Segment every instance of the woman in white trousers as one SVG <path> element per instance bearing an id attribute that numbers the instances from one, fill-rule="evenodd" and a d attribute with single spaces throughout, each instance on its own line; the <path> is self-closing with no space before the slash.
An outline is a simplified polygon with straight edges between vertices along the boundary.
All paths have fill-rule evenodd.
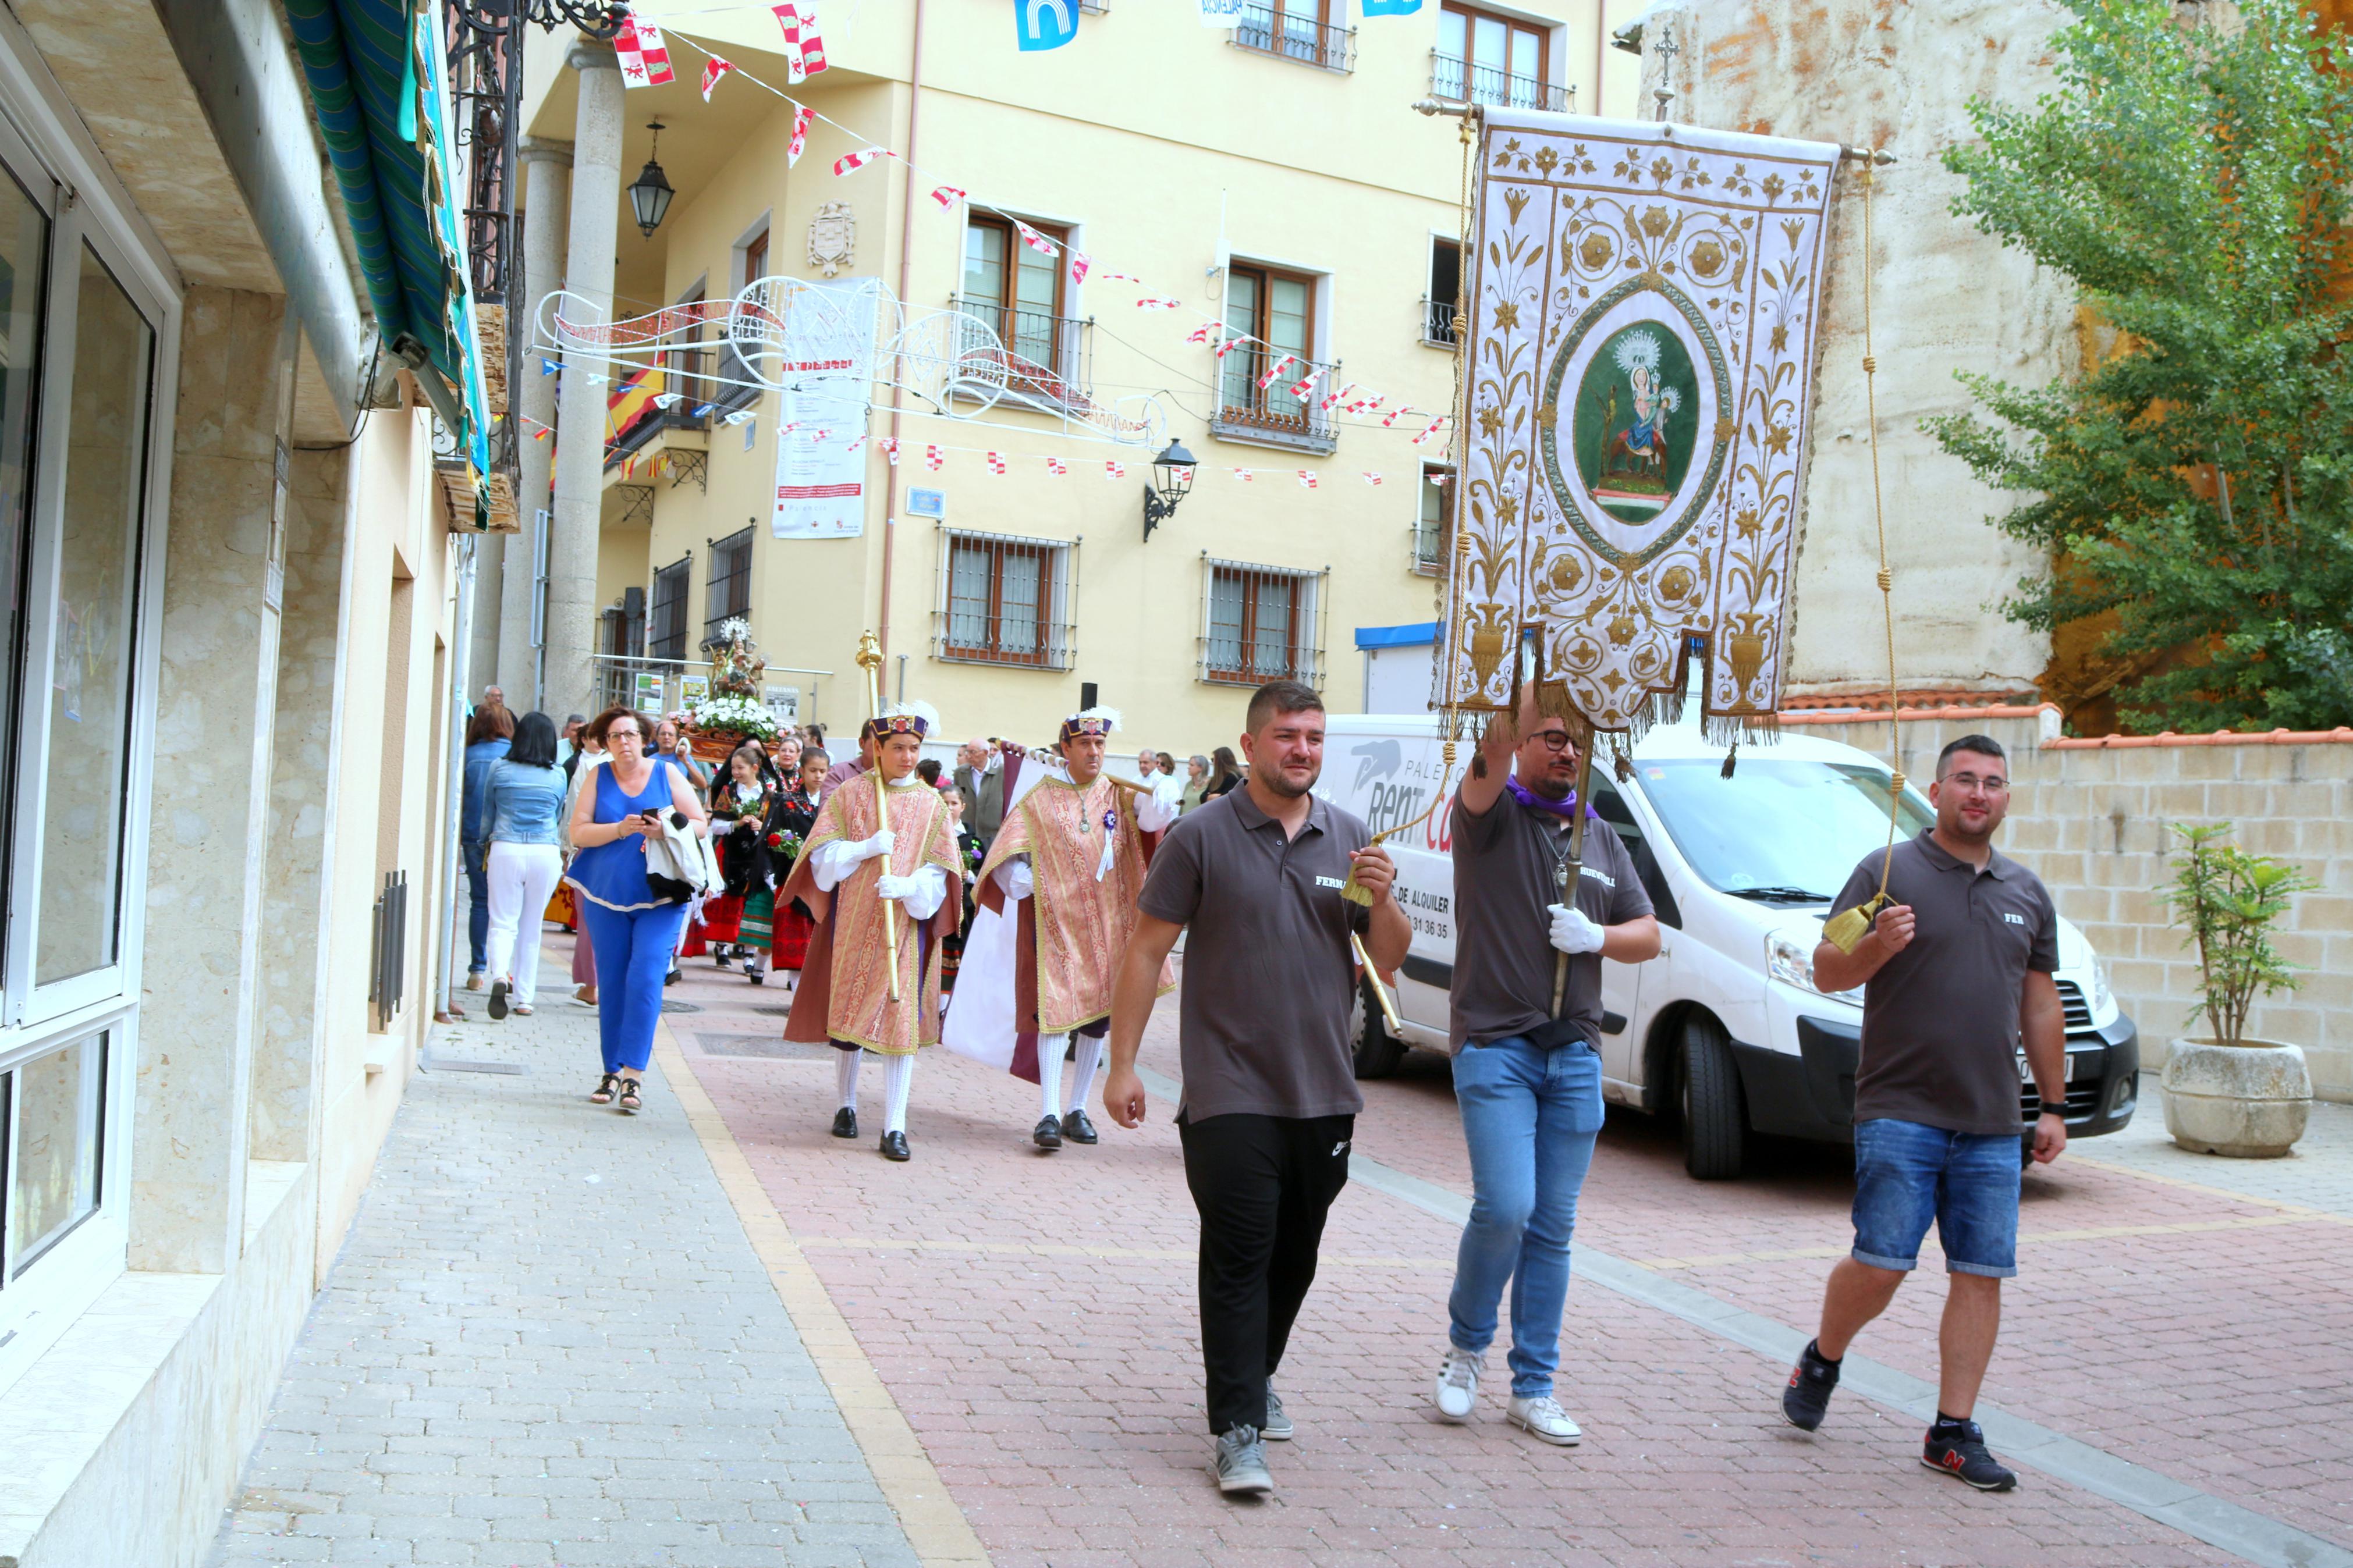
<path id="1" fill-rule="evenodd" d="M 493 981 L 488 1010 L 492 1019 L 503 1019 L 510 1011 L 527 1016 L 533 1011 L 540 953 L 542 916 L 564 872 L 559 826 L 568 783 L 555 761 L 556 737 L 552 719 L 535 710 L 519 721 L 510 753 L 492 766 L 486 791 L 490 825 L 486 873 L 491 914 L 485 957 Z"/>

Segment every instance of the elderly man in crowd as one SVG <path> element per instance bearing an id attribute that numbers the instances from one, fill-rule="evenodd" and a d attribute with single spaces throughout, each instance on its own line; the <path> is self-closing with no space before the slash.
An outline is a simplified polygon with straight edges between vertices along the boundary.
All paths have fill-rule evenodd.
<path id="1" fill-rule="evenodd" d="M 1002 826 L 1005 815 L 1004 773 L 1001 755 L 988 741 L 974 738 L 959 747 L 953 780 L 966 801 L 965 821 L 985 856 Z"/>

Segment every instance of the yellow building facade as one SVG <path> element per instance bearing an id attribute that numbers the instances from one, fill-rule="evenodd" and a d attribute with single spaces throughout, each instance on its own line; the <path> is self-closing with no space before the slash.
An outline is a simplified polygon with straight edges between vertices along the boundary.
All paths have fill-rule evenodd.
<path id="1" fill-rule="evenodd" d="M 1194 0 L 1114 0 L 1080 12 L 1076 38 L 1052 52 L 1018 52 L 1012 8 L 894 1 L 825 12 L 827 70 L 789 87 L 780 29 L 765 8 L 678 14 L 666 27 L 673 82 L 627 91 L 623 177 L 656 155 L 677 196 L 649 237 L 621 201 L 615 315 L 729 298 L 754 276 L 877 279 L 911 311 L 964 310 L 1020 357 L 993 408 L 950 399 L 951 417 L 878 384 L 864 454 L 867 507 L 857 538 L 773 537 L 779 394 L 750 395 L 707 379 L 717 355 L 667 365 L 678 403 L 610 431 L 596 587 L 604 695 L 621 695 L 636 672 L 691 677 L 720 620 L 741 613 L 768 661 L 776 706 L 835 729 L 863 717 L 867 696 L 853 658 L 861 631 L 882 637 L 885 691 L 934 703 L 948 732 L 1043 742 L 1085 695 L 1124 710 L 1126 741 L 1185 753 L 1232 742 L 1247 689 L 1281 675 L 1310 679 L 1336 711 L 1364 708 L 1370 664 L 1358 633 L 1405 645 L 1433 615 L 1447 432 L 1413 442 L 1454 395 L 1451 313 L 1463 165 L 1456 118 L 1416 113 L 1419 100 L 1538 103 L 1630 114 L 1640 63 L 1609 43 L 1640 5 L 1578 0 L 1487 8 L 1429 0 L 1411 16 L 1361 16 L 1351 0 L 1246 5 L 1235 26 L 1206 27 Z M 1198 465 L 1190 492 L 1146 538 L 1144 495 L 1156 449 L 1083 437 L 1062 415 L 1147 395 Z M 527 84 L 526 133 L 551 142 L 572 133 L 579 73 L 547 65 Z M 819 111 L 798 164 L 787 167 L 795 109 L 754 77 Z M 1261 341 L 1219 357 L 1194 330 L 1219 320 Z M 1427 679 L 1381 679 L 1371 699 L 1419 707 Z M 698 79 L 712 53 L 737 67 L 703 102 Z M 900 153 L 837 175 L 835 160 L 869 145 Z M 1022 225 L 1046 237 L 1052 258 L 1023 243 Z M 1307 399 L 1290 391 L 1321 366 Z"/>

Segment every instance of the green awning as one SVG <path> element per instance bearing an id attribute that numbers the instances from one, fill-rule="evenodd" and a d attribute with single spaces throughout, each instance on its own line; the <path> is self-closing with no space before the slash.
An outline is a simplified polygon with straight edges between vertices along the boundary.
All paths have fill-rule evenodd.
<path id="1" fill-rule="evenodd" d="M 489 468 L 489 414 L 467 265 L 459 179 L 439 41 L 443 34 L 438 0 L 283 0 L 344 203 L 382 339 L 389 348 L 406 334 L 423 345 L 432 368 L 458 391 L 467 429 L 457 433 L 479 476 Z"/>

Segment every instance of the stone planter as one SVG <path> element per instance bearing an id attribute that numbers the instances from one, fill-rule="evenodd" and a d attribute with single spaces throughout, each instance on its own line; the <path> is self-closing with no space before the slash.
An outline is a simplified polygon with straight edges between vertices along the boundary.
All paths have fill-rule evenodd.
<path id="1" fill-rule="evenodd" d="M 2183 1039 L 2174 1041 L 2162 1076 L 2166 1127 L 2177 1144 L 2190 1151 L 2236 1158 L 2273 1158 L 2286 1155 L 2305 1131 L 2314 1089 L 2300 1046 L 2251 1040 L 2236 1047 Z"/>

